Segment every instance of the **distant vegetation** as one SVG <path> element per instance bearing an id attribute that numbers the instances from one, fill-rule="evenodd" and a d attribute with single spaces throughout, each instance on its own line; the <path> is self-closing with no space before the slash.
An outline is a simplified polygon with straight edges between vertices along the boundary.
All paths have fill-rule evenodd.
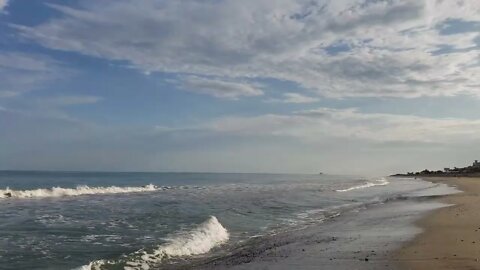
<path id="1" fill-rule="evenodd" d="M 391 175 L 394 176 L 410 176 L 408 177 L 415 176 L 456 176 L 454 177 L 463 176 L 480 176 L 480 162 L 477 161 L 479 160 L 475 160 L 471 166 L 469 166 L 461 168 L 453 167 L 455 168 L 444 168 L 444 170 L 430 170 L 426 169 L 422 171 L 416 172 L 411 172 Z"/>

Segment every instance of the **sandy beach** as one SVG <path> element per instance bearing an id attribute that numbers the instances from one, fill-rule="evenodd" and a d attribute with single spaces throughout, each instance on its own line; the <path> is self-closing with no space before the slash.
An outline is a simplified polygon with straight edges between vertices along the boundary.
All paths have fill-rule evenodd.
<path id="1" fill-rule="evenodd" d="M 479 209 L 480 203 L 480 178 L 429 178 L 425 180 L 433 182 L 445 183 L 456 187 L 465 192 L 443 197 L 440 201 L 452 205 L 447 207 L 436 210 L 419 221 L 417 225 L 425 231 L 419 235 L 396 253 L 395 257 L 402 269 L 480 269 L 480 213 Z"/>

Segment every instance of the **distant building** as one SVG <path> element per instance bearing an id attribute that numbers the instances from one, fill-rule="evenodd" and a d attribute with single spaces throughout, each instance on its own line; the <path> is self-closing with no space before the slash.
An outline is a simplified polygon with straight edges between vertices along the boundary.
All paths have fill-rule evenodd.
<path id="1" fill-rule="evenodd" d="M 423 170 L 424 171 L 413 172 L 409 172 L 406 174 L 397 174 L 393 176 L 406 176 L 404 175 L 413 176 L 419 176 L 423 175 L 434 176 L 440 176 L 444 175 L 455 176 L 479 176 L 480 174 L 480 164 L 479 160 L 475 160 L 470 166 L 460 168 L 456 167 L 450 168 L 447 167 L 443 169 L 443 171 L 439 170 L 435 171 L 431 171 L 427 169 Z"/>
<path id="2" fill-rule="evenodd" d="M 472 166 L 473 167 L 480 168 L 480 162 L 477 161 L 479 160 L 475 160 Z"/>

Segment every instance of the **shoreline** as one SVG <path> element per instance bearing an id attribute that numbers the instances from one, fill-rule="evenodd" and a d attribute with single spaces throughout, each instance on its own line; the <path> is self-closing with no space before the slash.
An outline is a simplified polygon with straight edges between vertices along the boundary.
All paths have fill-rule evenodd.
<path id="1" fill-rule="evenodd" d="M 397 263 L 400 269 L 418 270 L 425 269 L 480 269 L 480 213 L 478 210 L 480 203 L 480 177 L 464 177 L 460 178 L 448 177 L 431 177 L 422 179 L 435 183 L 441 183 L 456 187 L 463 192 L 444 196 L 437 201 L 450 205 L 433 211 L 415 223 L 415 224 L 424 231 L 418 235 L 394 253 L 392 260 Z"/>
<path id="2" fill-rule="evenodd" d="M 394 260 L 396 252 L 422 232 L 420 227 L 415 223 L 436 209 L 445 207 L 445 203 L 439 202 L 437 197 L 457 190 L 444 185 L 436 187 L 430 181 L 417 180 L 421 182 L 427 182 L 431 185 L 427 190 L 420 188 L 409 193 L 405 199 L 401 196 L 388 198 L 384 201 L 365 205 L 358 208 L 354 208 L 320 224 L 313 224 L 298 230 L 288 231 L 269 237 L 264 237 L 229 251 L 229 255 L 202 259 L 193 262 L 191 269 L 227 270 L 272 269 L 280 270 L 295 269 L 316 269 L 320 266 L 326 270 L 352 269 L 365 270 L 399 270 L 408 269 L 397 265 L 398 260 Z"/>

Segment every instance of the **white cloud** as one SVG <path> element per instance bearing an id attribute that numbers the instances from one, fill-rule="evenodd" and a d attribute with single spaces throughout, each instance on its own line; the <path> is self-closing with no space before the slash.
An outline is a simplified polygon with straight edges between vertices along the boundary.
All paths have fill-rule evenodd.
<path id="1" fill-rule="evenodd" d="M 180 87 L 185 90 L 196 93 L 210 95 L 218 98 L 235 99 L 241 97 L 256 96 L 263 95 L 263 91 L 256 86 L 247 83 L 230 81 L 215 79 L 203 78 L 195 76 L 189 76 L 182 79 Z"/>
<path id="2" fill-rule="evenodd" d="M 8 4 L 8 0 L 0 0 L 0 12 L 1 12 L 6 8 Z"/>
<path id="3" fill-rule="evenodd" d="M 480 1 L 394 0 L 385 1 L 349 0 L 246 0 L 200 1 L 196 0 L 176 1 L 116 1 L 106 4 L 91 0 L 84 2 L 81 8 L 50 5 L 63 15 L 34 27 L 15 26 L 24 36 L 38 42 L 44 46 L 114 60 L 125 60 L 145 72 L 176 72 L 192 74 L 199 76 L 225 76 L 231 78 L 272 78 L 294 82 L 316 91 L 320 94 L 333 97 L 354 96 L 383 96 L 404 97 L 454 95 L 461 93 L 480 94 L 479 60 L 480 52 L 475 40 L 479 34 L 474 32 L 448 35 L 440 35 L 441 24 L 451 20 L 480 21 Z M 449 54 L 435 54 L 443 45 L 451 48 Z M 345 51 L 334 49 L 338 43 L 350 48 Z"/>
<path id="4" fill-rule="evenodd" d="M 311 97 L 296 93 L 284 93 L 282 98 L 276 99 L 270 99 L 266 100 L 266 102 L 273 103 L 293 103 L 297 104 L 306 103 L 312 103 L 317 102 L 321 99 L 317 98 Z"/>

